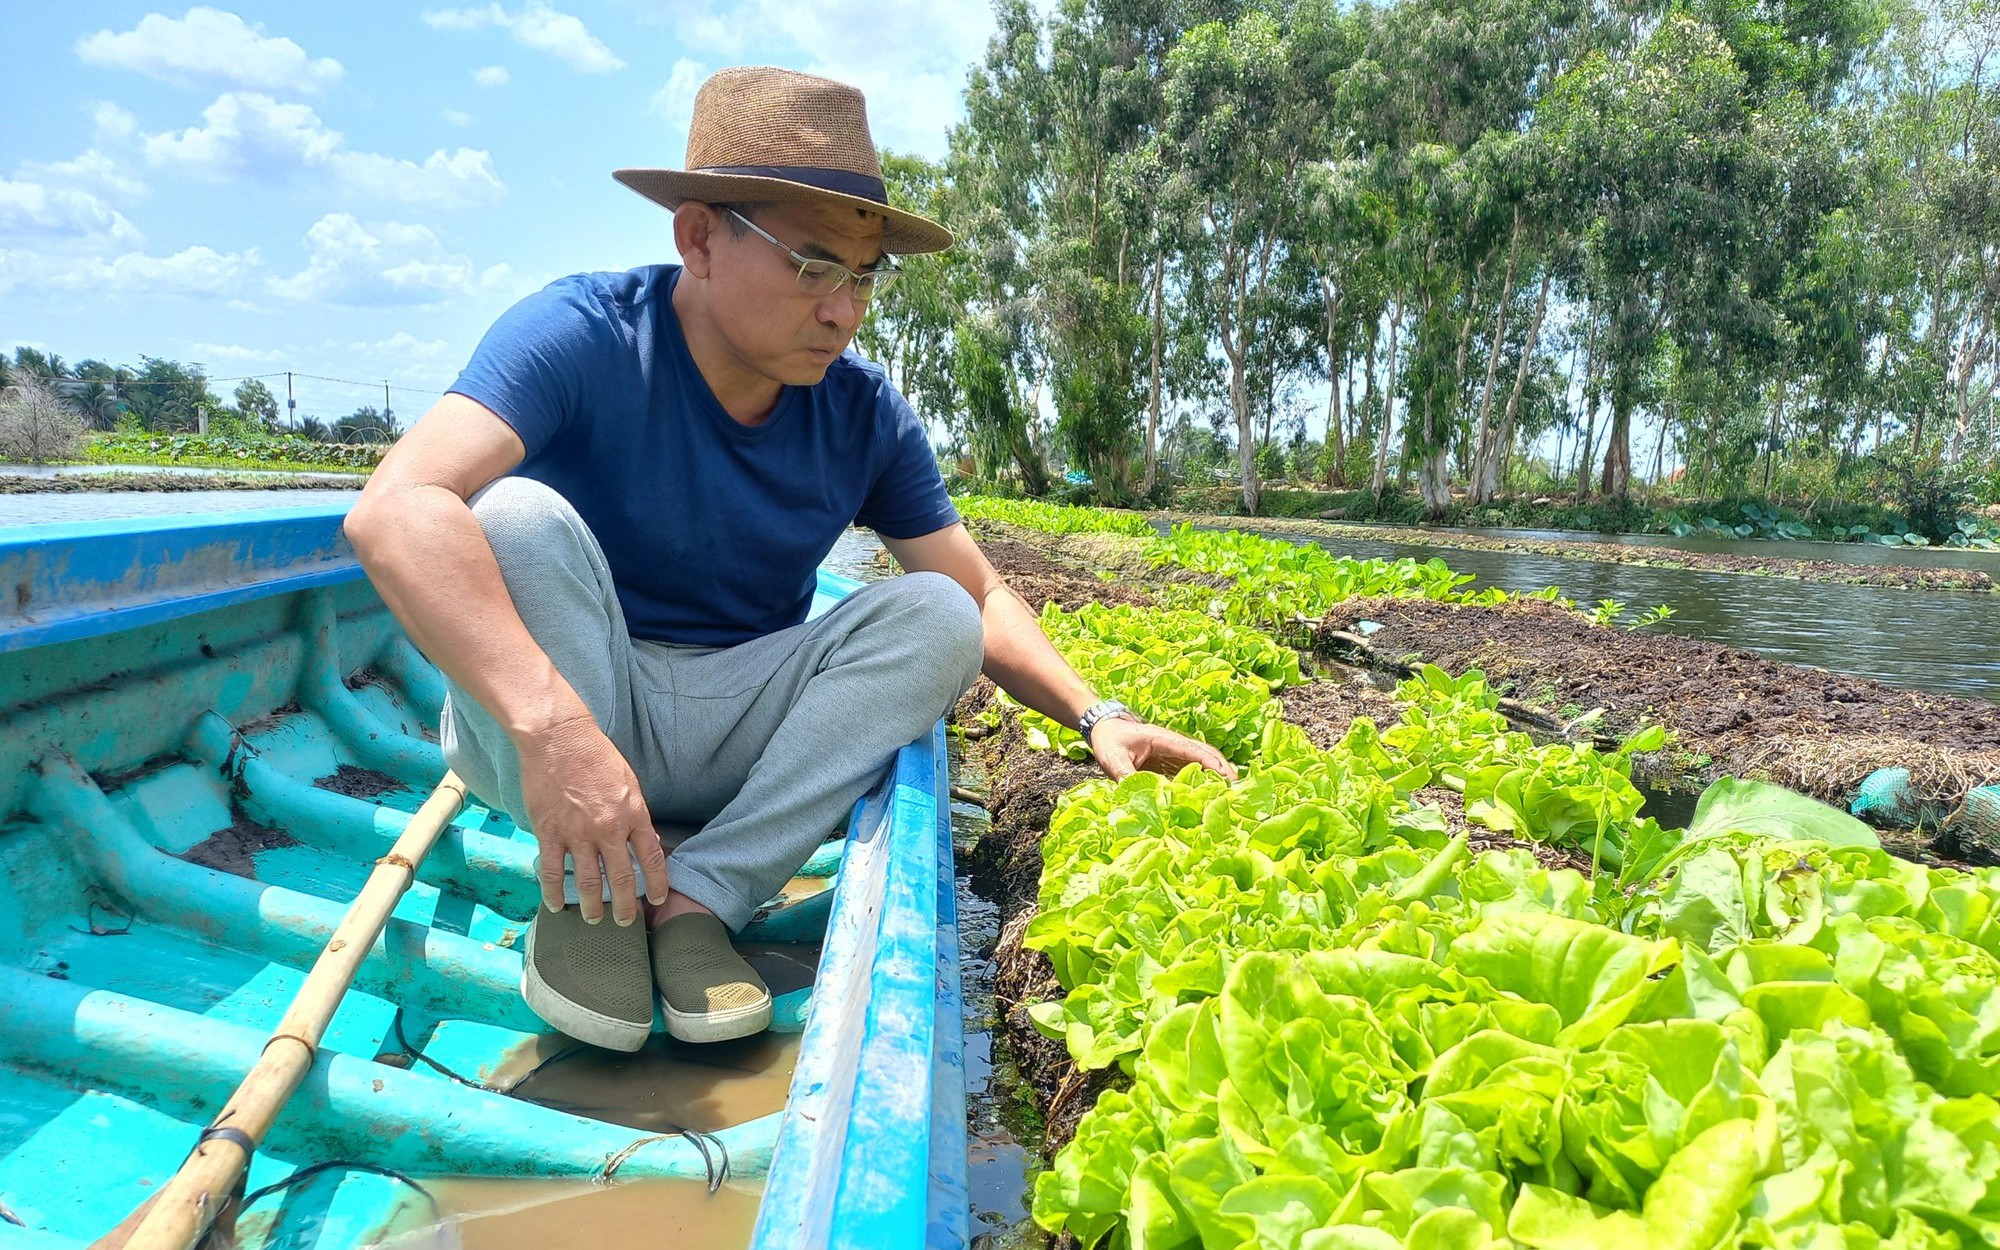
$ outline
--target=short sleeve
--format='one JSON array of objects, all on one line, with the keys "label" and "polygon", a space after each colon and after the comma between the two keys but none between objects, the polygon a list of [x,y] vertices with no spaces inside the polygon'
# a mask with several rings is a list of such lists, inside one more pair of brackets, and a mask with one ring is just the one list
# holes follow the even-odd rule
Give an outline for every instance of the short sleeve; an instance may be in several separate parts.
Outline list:
[{"label": "short sleeve", "polygon": [[960,518],[945,489],[932,449],[916,414],[901,394],[884,382],[877,394],[877,419],[885,430],[885,445],[874,484],[856,518],[856,522],[892,539],[920,537],[958,523]]},{"label": "short sleeve", "polygon": [[612,326],[591,291],[573,278],[559,281],[509,307],[488,331],[450,390],[479,402],[507,422],[522,439],[528,460],[534,460],[586,406],[587,389],[593,377],[602,376],[606,344],[612,337]]}]

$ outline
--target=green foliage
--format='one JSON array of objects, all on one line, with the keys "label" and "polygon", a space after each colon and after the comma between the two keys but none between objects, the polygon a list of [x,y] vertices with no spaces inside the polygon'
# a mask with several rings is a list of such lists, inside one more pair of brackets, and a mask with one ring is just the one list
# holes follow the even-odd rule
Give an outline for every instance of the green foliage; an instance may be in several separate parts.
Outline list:
[{"label": "green foliage", "polygon": [[1665,604],[1659,604],[1645,611],[1627,627],[1633,630],[1640,629],[1665,622],[1676,615],[1675,609]]},{"label": "green foliage", "polygon": [[1717,795],[1670,875],[1629,861],[1624,881],[1543,867],[1524,849],[1477,852],[1409,798],[1418,787],[1463,777],[1471,818],[1525,836],[1593,846],[1600,862],[1679,840],[1639,818],[1623,758],[1499,732],[1484,680],[1427,671],[1400,690],[1412,702],[1402,724],[1381,734],[1364,718],[1333,751],[1317,751],[1291,726],[1267,724],[1256,760],[1236,784],[1196,771],[1087,783],[1062,799],[1043,845],[1045,876],[1025,944],[1047,955],[1066,994],[1030,1012],[1086,1068],[1121,1067],[1131,1083],[1102,1097],[1034,1189],[1036,1221],[1090,1245],[1249,1247],[1667,1246],[1944,1244],[1948,1231],[1991,1228],[2000,1208],[2000,1059],[2000,869],[1966,874],[1898,862],[1875,848],[1769,835],[1770,815]]},{"label": "green foliage", "polygon": [[1095,532],[1150,537],[1154,532],[1152,526],[1137,512],[1055,504],[1032,500],[1006,499],[982,495],[960,495],[952,501],[963,518],[970,520],[991,520],[1054,534]]},{"label": "green foliage", "polygon": [[[1226,626],[1201,613],[1143,608],[1088,605],[1073,615],[1051,603],[1042,613],[1042,628],[1073,668],[1101,695],[1121,700],[1145,718],[1210,743],[1233,761],[1248,761],[1268,721],[1278,713],[1271,692],[1300,679],[1297,653],[1256,631]],[[1088,758],[1088,747],[1074,729],[1022,708],[1023,727],[1030,744],[1078,759]]]},{"label": "green foliage", "polygon": [[1473,576],[1454,573],[1440,560],[1372,560],[1333,556],[1317,545],[1272,540],[1239,531],[1208,531],[1183,523],[1154,543],[1149,557],[1155,566],[1171,565],[1229,580],[1229,588],[1212,590],[1194,584],[1162,592],[1230,622],[1288,626],[1302,618],[1317,619],[1338,603],[1364,596],[1416,597],[1444,601],[1490,604],[1505,601],[1505,593],[1496,589],[1473,592],[1461,590]]},{"label": "green foliage", "polygon": [[268,468],[346,471],[373,469],[384,448],[329,444],[291,436],[206,436],[120,431],[93,435],[82,456],[83,462],[97,464],[161,464],[203,467]]},{"label": "green foliage", "polygon": [[[1632,755],[1667,745],[1655,727],[1608,751],[1511,732],[1483,675],[1425,667],[1397,688],[1403,715],[1386,730],[1364,716],[1328,751],[1273,714],[1272,689],[1298,679],[1297,655],[1260,633],[1185,611],[1050,607],[1042,625],[1087,676],[1163,723],[1211,737],[1243,770],[1234,783],[1196,768],[1084,783],[1061,798],[1042,842],[1043,880],[1023,944],[1047,956],[1063,994],[1028,1011],[1086,1071],[1117,1066],[1129,1083],[1102,1096],[1034,1187],[1035,1221],[1090,1246],[1359,1248],[1944,1246],[2000,1230],[2000,869],[1960,873],[1893,860],[1852,817],[1772,786],[1724,779],[1703,796],[1688,832],[1661,829],[1630,779]],[[1162,556],[1274,590],[1283,577],[1310,588],[1328,572],[1246,536],[1182,530],[1159,542]],[[1493,831],[1587,855],[1591,872],[1550,868],[1525,847],[1478,851],[1417,796],[1440,785],[1462,793],[1466,818]],[[1065,731],[1025,715],[1030,735],[1061,746]],[[1417,576],[1452,594],[1449,570]]]}]

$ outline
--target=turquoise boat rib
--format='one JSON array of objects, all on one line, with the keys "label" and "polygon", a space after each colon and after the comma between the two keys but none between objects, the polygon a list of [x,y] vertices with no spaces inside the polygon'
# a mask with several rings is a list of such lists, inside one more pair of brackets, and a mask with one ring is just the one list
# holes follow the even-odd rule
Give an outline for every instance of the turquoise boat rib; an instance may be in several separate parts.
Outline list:
[{"label": "turquoise boat rib", "polygon": [[[445,685],[374,593],[340,532],[345,505],[0,530],[0,1250],[82,1247],[102,1237],[169,1180],[251,1066],[363,882],[447,770],[434,738]],[[538,902],[533,837],[473,797],[438,839],[332,1018],[311,1069],[250,1162],[247,1189],[271,1191],[239,1211],[233,1243],[250,1249],[438,1244],[428,1182],[453,1177],[616,1181],[680,1177],[693,1193],[762,1183],[753,1248],[964,1247],[969,1239],[962,1029],[943,726],[899,752],[879,786],[742,938],[812,974],[779,995],[773,1032],[799,1035],[783,1108],[698,1130],[533,1101],[537,1062],[576,1054],[528,1012],[518,993],[526,923]],[[815,613],[856,586],[823,571]],[[657,1037],[639,1063],[675,1045]]]}]

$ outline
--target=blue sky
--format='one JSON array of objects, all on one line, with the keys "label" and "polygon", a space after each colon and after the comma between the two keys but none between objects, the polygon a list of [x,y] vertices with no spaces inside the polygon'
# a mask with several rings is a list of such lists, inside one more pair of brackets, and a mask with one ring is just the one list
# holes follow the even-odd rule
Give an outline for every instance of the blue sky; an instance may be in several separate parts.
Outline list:
[{"label": "blue sky", "polygon": [[993,29],[986,0],[570,0],[564,3],[251,3],[192,8],[2,0],[9,66],[0,84],[0,351],[24,343],[65,357],[135,365],[142,354],[202,362],[214,378],[279,372],[368,381],[370,387],[297,379],[300,413],[336,416],[381,399],[386,378],[399,416],[411,420],[449,383],[494,315],[522,295],[563,274],[673,260],[669,214],[611,181],[616,166],[681,165],[693,92],[710,71],[728,64],[774,63],[840,78],[865,90],[877,143],[937,158],[961,113],[964,76]]}]

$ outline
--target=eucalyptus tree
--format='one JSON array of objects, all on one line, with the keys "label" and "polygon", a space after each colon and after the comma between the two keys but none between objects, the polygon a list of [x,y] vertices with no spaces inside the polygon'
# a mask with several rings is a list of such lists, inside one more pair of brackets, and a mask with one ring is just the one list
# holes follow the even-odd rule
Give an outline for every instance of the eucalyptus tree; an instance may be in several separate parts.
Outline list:
[{"label": "eucalyptus tree", "polygon": [[1159,253],[1142,179],[1135,176],[1133,161],[1156,127],[1162,62],[1185,20],[1181,6],[1152,0],[1061,0],[1043,21],[1025,0],[999,0],[995,32],[984,61],[971,72],[966,98],[967,120],[954,137],[954,168],[990,171],[985,186],[1000,220],[1013,235],[1025,271],[1032,355],[1047,378],[1059,436],[1073,458],[1089,468],[1106,499],[1129,493],[1130,456],[1138,445],[1138,388],[1152,333],[1145,307]]},{"label": "eucalyptus tree", "polygon": [[[1975,414],[1991,401],[2000,378],[2000,7],[1988,0],[1935,0],[1896,5],[1891,33],[1869,67],[1878,104],[1869,138],[1874,192],[1866,204],[1873,246],[1908,259],[1909,274],[1901,291],[1903,335],[1889,335],[1883,349],[1897,359],[1886,368],[1900,377],[1911,447],[1920,454],[1934,440],[1952,457],[1962,454]],[[1950,421],[1948,437],[1938,427]]]},{"label": "eucalyptus tree", "polygon": [[[883,366],[891,379],[921,415],[951,423],[959,407],[953,388],[953,330],[972,291],[964,248],[900,258],[900,276],[873,300],[856,336],[862,352]],[[923,159],[884,151],[880,157],[892,204],[936,218],[952,219],[954,196],[943,165]]]},{"label": "eucalyptus tree", "polygon": [[1328,86],[1335,68],[1351,55],[1354,27],[1324,0],[1302,0],[1280,18],[1255,10],[1230,23],[1213,22],[1186,32],[1167,60],[1158,166],[1165,171],[1160,204],[1162,230],[1179,260],[1191,304],[1209,320],[1224,365],[1237,445],[1242,500],[1245,512],[1257,513],[1260,493],[1253,372],[1278,365],[1258,358],[1279,348],[1285,330],[1299,324],[1299,302],[1283,274],[1288,230],[1302,210],[1301,173],[1325,146]]}]

